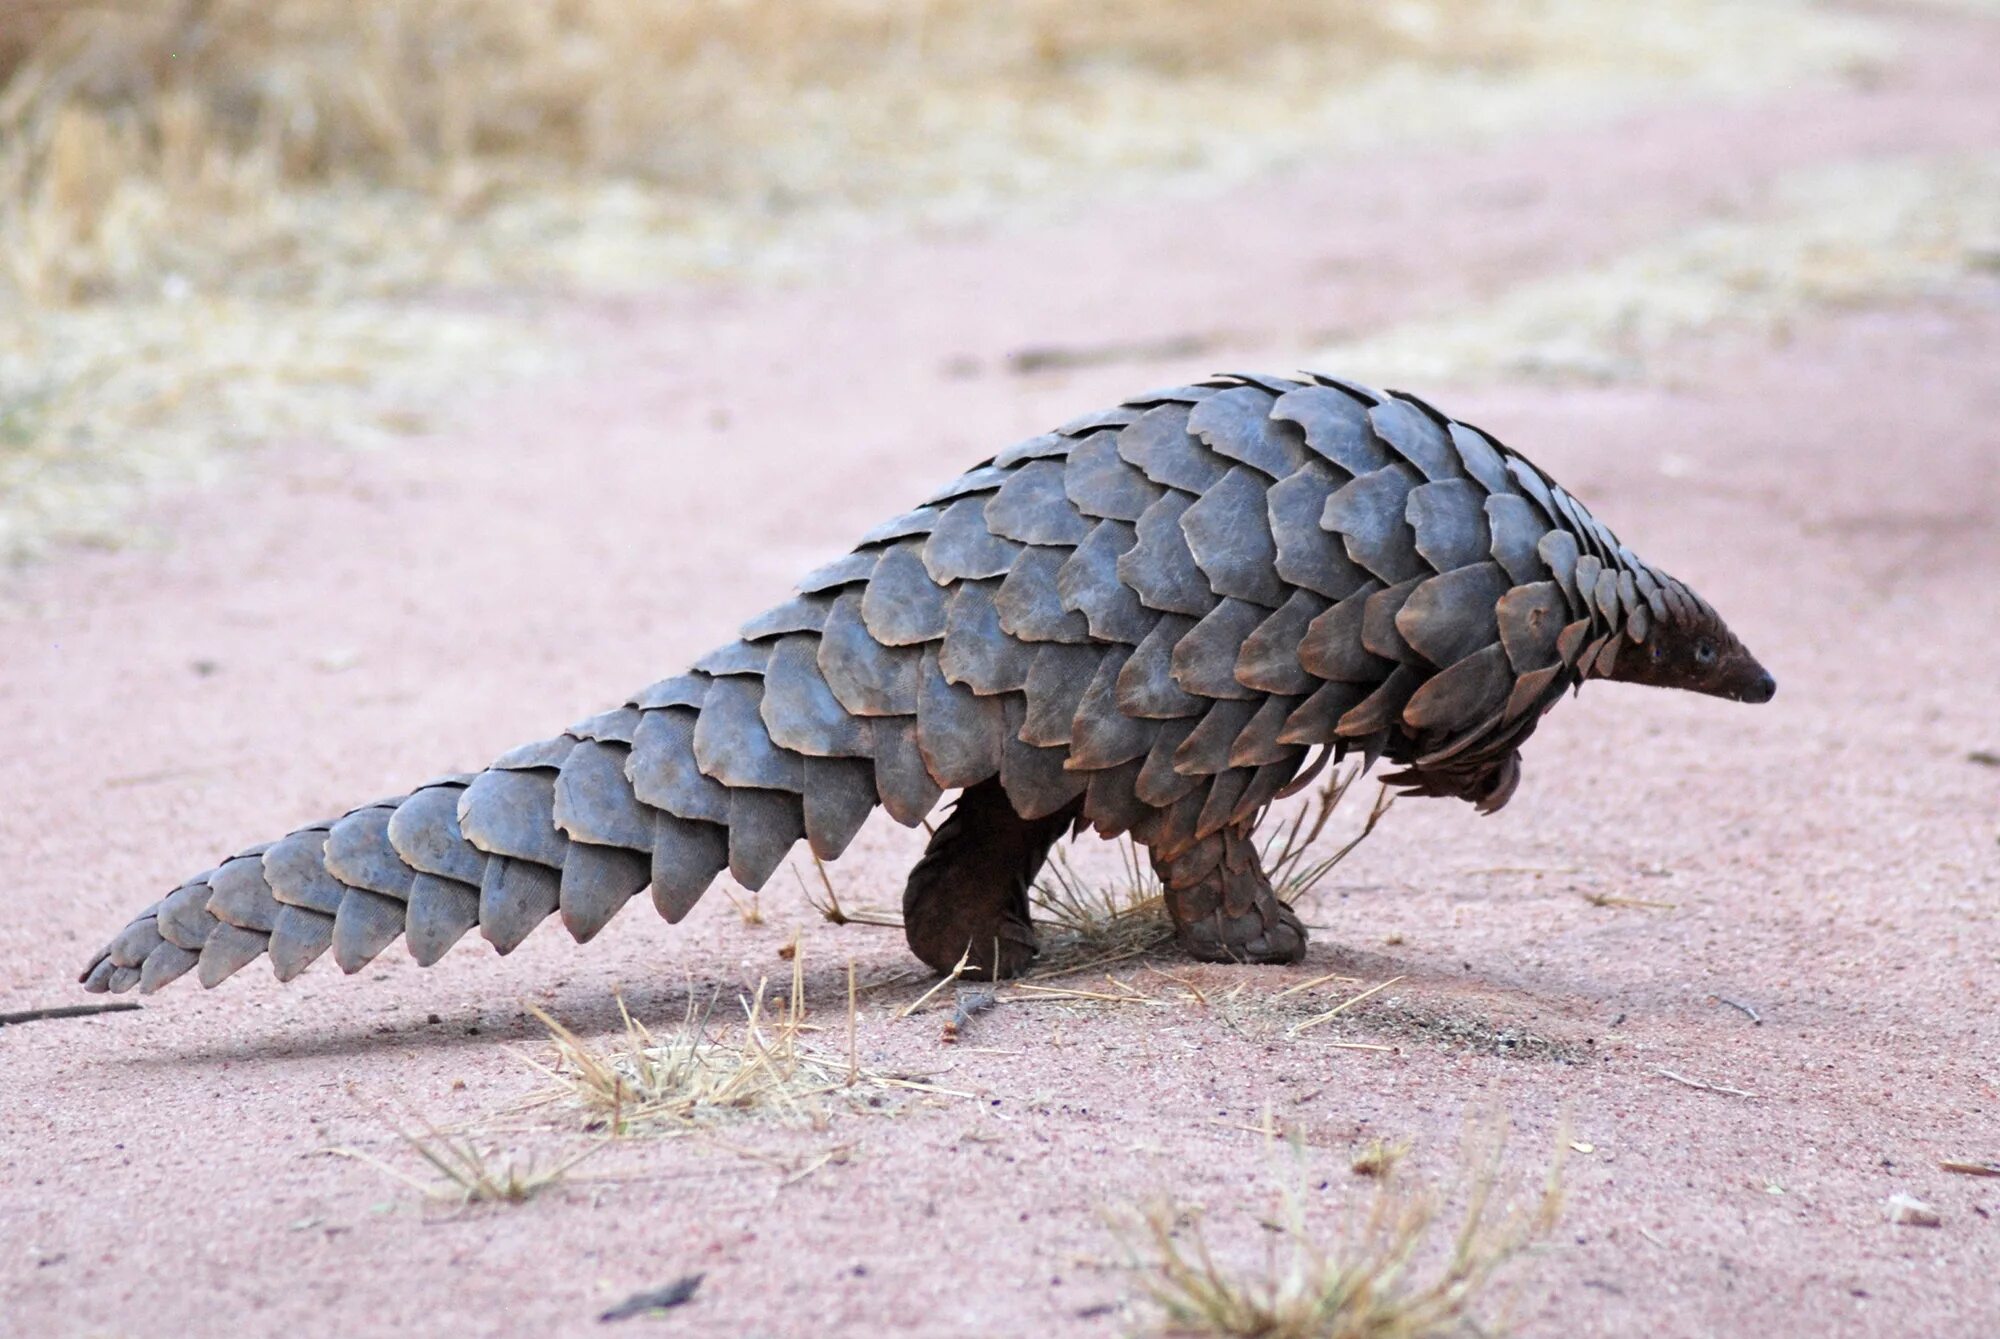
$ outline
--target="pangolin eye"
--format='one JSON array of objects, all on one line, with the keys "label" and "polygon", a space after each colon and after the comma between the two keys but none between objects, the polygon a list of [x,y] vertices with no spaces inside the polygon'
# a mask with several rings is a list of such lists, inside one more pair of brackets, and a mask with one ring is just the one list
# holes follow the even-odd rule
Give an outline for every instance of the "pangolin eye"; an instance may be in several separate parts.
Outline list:
[{"label": "pangolin eye", "polygon": [[1717,658],[1717,650],[1713,642],[1704,638],[1697,642],[1694,649],[1694,658],[1698,666],[1705,668],[1712,666]]}]

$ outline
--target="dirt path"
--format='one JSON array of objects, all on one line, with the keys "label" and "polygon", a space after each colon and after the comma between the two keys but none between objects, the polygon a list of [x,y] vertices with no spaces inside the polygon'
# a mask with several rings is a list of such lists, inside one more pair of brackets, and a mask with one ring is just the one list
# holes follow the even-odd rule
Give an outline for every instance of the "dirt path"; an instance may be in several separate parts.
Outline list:
[{"label": "dirt path", "polygon": [[[756,979],[809,912],[775,882],[754,928],[715,896],[677,930],[634,912],[583,951],[546,929],[506,963],[470,945],[425,974],[393,950],[354,982],[323,966],[283,991],[254,970],[214,995],[176,988],[137,1014],[0,1029],[0,1333],[581,1333],[626,1293],[705,1269],[704,1291],[658,1333],[1116,1333],[1129,1284],[1102,1212],[1171,1189],[1256,1245],[1268,1154],[1254,1127],[1268,1109],[1334,1170],[1359,1138],[1415,1138],[1422,1169],[1447,1175],[1468,1112],[1509,1112],[1517,1156],[1538,1159],[1564,1121],[1574,1142],[1562,1232],[1523,1268],[1516,1308],[1529,1333],[1991,1335],[2000,1318],[2000,1183],[1941,1172],[1938,1159],[2000,1157],[2000,773],[1967,757],[1999,746],[2000,284],[1929,303],[1815,317],[1783,343],[1726,337],[1679,353],[1674,387],[1421,389],[1535,455],[1643,551],[1707,593],[1776,672],[1783,691],[1760,711],[1603,685],[1559,711],[1531,746],[1522,793],[1496,821],[1447,805],[1402,805],[1315,908],[1319,942],[1302,970],[1174,970],[1216,999],[1210,1007],[1005,1007],[978,1020],[975,1045],[946,1051],[933,1018],[896,1020],[907,986],[864,1007],[861,1049],[980,1095],[843,1118],[824,1134],[747,1125],[725,1137],[773,1151],[778,1169],[703,1140],[630,1143],[528,1207],[440,1215],[329,1144],[395,1154],[378,1108],[464,1121],[517,1101],[536,1081],[518,1058],[524,993],[587,1033],[615,1026],[614,982],[644,1018],[677,1017],[687,992]],[[454,431],[395,458],[274,448],[248,477],[161,508],[158,547],[72,555],[29,576],[0,627],[0,827],[16,912],[0,922],[0,1012],[73,999],[60,982],[138,904],[222,851],[540,735],[682,664],[880,516],[999,445],[1125,391],[1222,364],[1289,365],[1300,349],[1636,245],[1717,210],[1749,206],[1770,174],[1849,158],[1990,145],[2000,26],[1940,16],[1912,22],[1911,56],[1878,86],[1749,106],[1681,109],[1478,153],[1434,152],[1272,181],[1224,200],[1123,206],[1064,227],[856,255],[823,285],[788,293],[686,292],[559,315],[597,371],[466,409]],[[1333,970],[1401,982],[1340,1034],[1388,1051],[1287,1041],[1273,991]],[[837,1014],[850,955],[874,978],[902,961],[895,933],[806,926],[814,1004]],[[885,902],[914,848],[909,833],[874,825],[837,869],[843,888]],[[1125,350],[1192,334],[1205,350],[1019,377],[1005,360],[1027,346]],[[1891,1227],[1882,1202],[1903,1192],[1936,1205],[1941,1228]],[[786,1182],[831,1147],[845,1159]],[[1754,1095],[1701,1091],[1661,1070]]]}]

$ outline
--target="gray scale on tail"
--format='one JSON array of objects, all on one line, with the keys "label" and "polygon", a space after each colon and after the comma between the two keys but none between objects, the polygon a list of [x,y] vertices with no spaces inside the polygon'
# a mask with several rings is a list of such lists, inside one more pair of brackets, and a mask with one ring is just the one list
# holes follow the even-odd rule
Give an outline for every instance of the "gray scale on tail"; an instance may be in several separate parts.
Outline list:
[{"label": "gray scale on tail", "polygon": [[1498,809],[1514,791],[1520,746],[1566,689],[1610,676],[1759,700],[1771,684],[1700,597],[1632,553],[1578,501],[1518,453],[1410,396],[1340,381],[1231,375],[1148,394],[1007,448],[884,523],[691,668],[473,775],[444,777],[237,854],[148,907],[91,959],[80,978],[91,991],[156,990],[190,970],[210,987],[262,955],[286,981],[326,953],[351,974],[400,938],[426,967],[475,929],[504,955],[553,916],[581,943],[645,890],[668,921],[682,919],[719,874],[759,888],[801,841],[821,859],[837,859],[877,805],[905,826],[921,823],[948,790],[964,795],[919,873],[1012,840],[990,895],[1012,908],[1055,832],[1133,833],[1187,901],[1181,941],[1204,956],[1296,957],[1305,932],[1271,907],[1246,834],[1315,749],[1399,763],[1393,784]]}]

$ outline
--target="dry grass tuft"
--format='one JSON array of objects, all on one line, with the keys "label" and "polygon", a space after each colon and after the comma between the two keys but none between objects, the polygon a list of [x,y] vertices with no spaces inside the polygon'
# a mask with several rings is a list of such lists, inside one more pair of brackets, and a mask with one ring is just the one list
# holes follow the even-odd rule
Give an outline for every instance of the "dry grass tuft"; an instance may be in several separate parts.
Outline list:
[{"label": "dry grass tuft", "polygon": [[1314,848],[1354,784],[1362,777],[1364,769],[1360,764],[1335,771],[1309,801],[1295,810],[1289,822],[1281,819],[1262,845],[1262,861],[1278,898],[1291,905],[1310,892],[1372,834],[1393,805],[1395,797],[1386,785],[1381,786],[1358,832],[1344,844],[1325,856],[1314,855]]},{"label": "dry grass tuft", "polygon": [[1077,869],[1069,843],[1057,847],[1030,891],[1031,906],[1039,920],[1038,934],[1042,947],[1035,976],[1065,975],[1088,967],[1120,961],[1156,950],[1172,940],[1173,932],[1159,881],[1137,845],[1128,836],[1116,843],[1121,868],[1109,878],[1096,879]]},{"label": "dry grass tuft", "polygon": [[454,1203],[460,1206],[488,1203],[521,1204],[563,1181],[571,1169],[602,1147],[601,1142],[545,1167],[538,1167],[532,1159],[495,1162],[495,1153],[482,1149],[469,1134],[445,1134],[427,1126],[421,1136],[391,1125],[397,1135],[438,1176],[428,1181],[409,1174],[372,1155],[352,1149],[333,1149],[334,1154],[359,1160],[415,1189],[427,1199]]},{"label": "dry grass tuft", "polygon": [[[1171,940],[1173,932],[1158,878],[1137,845],[1126,837],[1116,844],[1121,865],[1109,878],[1096,878],[1078,868],[1067,844],[1056,849],[1031,891],[1031,903],[1042,923],[1043,952],[1035,975],[1052,976],[1128,959],[1155,950]],[[1279,815],[1261,846],[1263,864],[1280,899],[1292,904],[1313,890],[1376,829],[1394,800],[1384,786],[1355,834],[1335,850],[1321,854],[1318,844],[1363,770],[1358,764],[1334,770],[1315,792],[1287,817]]]},{"label": "dry grass tuft", "polygon": [[[1504,1210],[1497,1208],[1503,1143],[1496,1131],[1482,1152],[1468,1155],[1462,1184],[1450,1191],[1412,1185],[1391,1161],[1374,1175],[1366,1208],[1348,1212],[1328,1234],[1316,1231],[1309,1220],[1303,1168],[1297,1169],[1279,1193],[1276,1220],[1264,1225],[1276,1235],[1260,1268],[1217,1258],[1197,1214],[1166,1203],[1140,1215],[1134,1263],[1159,1322],[1147,1332],[1165,1336],[1239,1336],[1243,1339],[1427,1339],[1496,1332],[1478,1315],[1501,1271],[1555,1227],[1560,1211],[1560,1157],[1551,1165],[1540,1194],[1529,1203]],[[1464,1201],[1453,1222],[1444,1211],[1447,1198]]]},{"label": "dry grass tuft", "polygon": [[882,1109],[887,1096],[911,1091],[956,1096],[963,1094],[860,1064],[857,1044],[858,1016],[851,965],[843,1051],[835,1053],[807,1043],[807,1035],[821,1029],[808,1020],[804,982],[804,953],[794,952],[789,996],[773,997],[762,988],[742,1002],[744,1017],[740,1028],[726,1031],[711,1023],[712,1000],[704,1006],[692,997],[675,1032],[660,1037],[631,1017],[619,1000],[624,1035],[608,1048],[595,1048],[538,1008],[529,1010],[547,1028],[556,1053],[552,1062],[533,1061],[553,1082],[531,1105],[562,1103],[580,1112],[587,1127],[619,1136],[643,1130],[673,1132],[704,1129],[736,1119],[760,1117],[824,1129],[836,1105],[854,1109]]},{"label": "dry grass tuft", "polygon": [[1410,1150],[1409,1142],[1374,1139],[1359,1148],[1350,1162],[1350,1171],[1357,1176],[1383,1178],[1390,1176]]},{"label": "dry grass tuft", "polygon": [[899,915],[862,906],[850,909],[842,904],[826,864],[815,853],[811,857],[820,891],[816,894],[794,865],[787,864],[807,904],[827,923],[837,926],[856,924],[900,929],[904,923]]},{"label": "dry grass tuft", "polygon": [[[1041,946],[1034,977],[1047,978],[1123,961],[1161,949],[1174,936],[1159,880],[1141,848],[1127,836],[1114,843],[1118,864],[1107,877],[1079,865],[1073,842],[1057,845],[1030,891],[1031,909],[1037,922]],[[1278,896],[1290,904],[1308,893],[1369,837],[1386,814],[1393,800],[1384,787],[1352,836],[1332,851],[1321,854],[1320,842],[1363,770],[1357,765],[1335,770],[1291,815],[1279,817],[1260,850]],[[814,857],[815,880],[810,883],[796,867],[791,870],[808,905],[828,924],[901,928],[902,919],[894,913],[843,903],[828,868]]]},{"label": "dry grass tuft", "polygon": [[[1438,87],[1400,90],[1416,128],[1506,119],[1524,84],[1611,97],[1690,81],[1735,89],[1804,67],[1845,68],[1876,50],[1873,34],[1787,1],[1676,0],[1641,22],[1578,0],[1557,0],[1528,15],[1497,0],[1253,0],[1223,8],[1203,0],[1022,0],[1002,7],[965,0],[135,0],[77,4],[28,1],[0,20],[0,216],[15,281],[39,301],[75,301],[148,283],[160,269],[222,283],[231,262],[255,261],[256,283],[284,281],[269,249],[310,237],[343,244],[347,268],[395,284],[450,269],[449,239],[497,221],[512,242],[543,240],[562,211],[512,209],[526,196],[628,183],[634,190],[597,203],[672,229],[702,227],[706,249],[730,249],[729,228],[702,207],[723,202],[741,219],[957,196],[969,206],[1133,163],[1172,170],[1245,156],[1244,137],[1299,143],[1356,133],[1355,90],[1428,74]],[[361,214],[406,227],[399,255],[367,256],[360,233],[332,214],[364,192],[382,196]]]}]

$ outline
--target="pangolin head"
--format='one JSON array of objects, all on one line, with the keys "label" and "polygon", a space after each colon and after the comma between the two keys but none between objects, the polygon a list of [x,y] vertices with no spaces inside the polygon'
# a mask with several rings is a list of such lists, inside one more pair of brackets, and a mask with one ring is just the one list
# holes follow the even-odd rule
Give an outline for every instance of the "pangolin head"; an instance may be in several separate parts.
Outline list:
[{"label": "pangolin head", "polygon": [[1776,680],[1734,634],[1711,606],[1690,594],[1690,598],[1677,602],[1665,617],[1652,620],[1642,641],[1618,657],[1613,680],[1675,688],[1748,703],[1765,703],[1776,694]]}]

